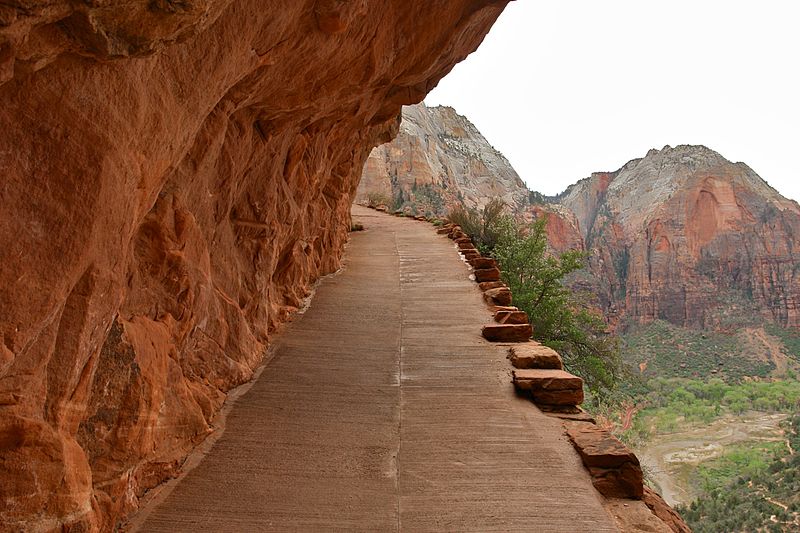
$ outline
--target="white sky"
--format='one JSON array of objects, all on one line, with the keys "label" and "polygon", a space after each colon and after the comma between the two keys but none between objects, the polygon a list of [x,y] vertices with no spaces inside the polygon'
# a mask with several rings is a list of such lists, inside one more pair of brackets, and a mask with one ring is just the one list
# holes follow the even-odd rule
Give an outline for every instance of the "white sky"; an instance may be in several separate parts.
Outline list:
[{"label": "white sky", "polygon": [[644,156],[649,149],[678,144],[705,144],[733,162],[744,161],[783,195],[800,201],[800,43],[800,1],[758,0],[518,0],[510,3],[479,49],[453,70],[425,100],[428,105],[449,105],[471,120],[491,143],[506,156],[531,189],[553,195],[594,171],[614,171],[631,159]]}]

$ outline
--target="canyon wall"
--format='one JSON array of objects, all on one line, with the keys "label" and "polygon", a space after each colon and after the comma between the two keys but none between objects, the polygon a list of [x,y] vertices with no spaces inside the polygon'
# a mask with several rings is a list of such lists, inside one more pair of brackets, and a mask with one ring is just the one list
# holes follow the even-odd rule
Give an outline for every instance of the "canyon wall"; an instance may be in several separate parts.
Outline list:
[{"label": "canyon wall", "polygon": [[575,213],[586,248],[591,252],[590,270],[597,281],[595,289],[607,314],[622,312],[636,323],[662,319],[678,325],[714,329],[721,328],[726,313],[746,312],[751,306],[768,318],[785,327],[800,327],[800,205],[783,197],[743,163],[732,163],[714,151],[701,146],[679,146],[650,151],[644,158],[631,161],[616,172],[595,174],[571,187],[560,197],[560,203]]},{"label": "canyon wall", "polygon": [[377,198],[389,202],[394,209],[413,208],[421,214],[444,215],[450,207],[458,204],[480,209],[492,198],[499,197],[515,209],[523,208],[528,202],[528,190],[506,158],[490,144],[470,121],[450,107],[429,107],[423,104],[404,107],[399,133],[393,141],[375,148],[367,159],[357,193],[357,201],[366,203]]},{"label": "canyon wall", "polygon": [[300,1],[220,0],[97,2],[10,0],[0,6],[0,260],[0,524],[11,530],[111,530],[118,519],[136,508],[142,493],[174,474],[191,448],[204,439],[229,389],[248,380],[263,357],[272,333],[300,306],[314,280],[337,269],[349,227],[349,207],[370,148],[396,135],[402,105],[419,102],[450,68],[477,47],[507,1],[337,0]]}]

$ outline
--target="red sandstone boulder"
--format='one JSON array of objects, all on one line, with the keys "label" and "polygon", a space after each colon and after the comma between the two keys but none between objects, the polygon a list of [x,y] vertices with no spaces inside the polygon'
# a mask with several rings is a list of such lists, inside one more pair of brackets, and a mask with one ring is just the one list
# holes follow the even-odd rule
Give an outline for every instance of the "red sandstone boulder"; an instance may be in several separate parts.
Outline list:
[{"label": "red sandstone boulder", "polygon": [[554,369],[515,369],[512,373],[515,387],[520,390],[567,390],[582,389],[583,384],[583,380],[579,377],[562,370]]},{"label": "red sandstone boulder", "polygon": [[530,339],[532,332],[530,324],[491,324],[483,327],[482,334],[487,340],[494,342],[524,342]]},{"label": "red sandstone boulder", "polygon": [[625,463],[619,467],[606,469],[602,468],[590,467],[588,469],[592,478],[592,482],[595,487],[602,494],[607,497],[641,499],[643,488],[642,472],[640,466],[629,463]]},{"label": "red sandstone boulder", "polygon": [[476,270],[481,269],[486,269],[497,268],[497,263],[495,259],[488,257],[480,257],[470,261],[470,265]]},{"label": "red sandstone boulder", "polygon": [[647,507],[675,533],[692,533],[691,530],[679,514],[665,502],[660,495],[645,485],[644,487],[643,500]]},{"label": "red sandstone boulder", "polygon": [[593,484],[604,496],[611,497],[642,499],[644,492],[643,477],[639,462],[635,455],[623,444],[606,430],[592,424],[577,422],[567,424],[567,434],[592,476]]},{"label": "red sandstone boulder", "polygon": [[475,250],[475,248],[471,240],[467,239],[465,240],[461,240],[457,241],[458,248],[461,250]]},{"label": "red sandstone boulder", "polygon": [[538,405],[559,406],[577,406],[584,402],[584,393],[582,389],[570,389],[568,390],[557,390],[553,391],[545,390],[531,390],[531,399]]},{"label": "red sandstone boulder", "polygon": [[506,306],[510,305],[512,301],[512,292],[506,287],[496,287],[484,291],[484,299],[489,303],[493,305]]},{"label": "red sandstone boulder", "polygon": [[495,321],[502,324],[525,324],[529,323],[529,318],[526,312],[517,310],[515,311],[497,311],[494,315]]},{"label": "red sandstone boulder", "polygon": [[549,405],[577,405],[583,402],[584,396],[582,379],[562,370],[550,369],[517,369],[512,372],[514,385],[518,390],[529,391],[534,402]]},{"label": "red sandstone boulder", "polygon": [[504,282],[500,281],[488,281],[484,282],[477,283],[481,291],[487,291],[491,289],[500,288],[507,288]]},{"label": "red sandstone boulder", "polygon": [[509,348],[510,358],[512,364],[515,368],[524,369],[552,369],[563,370],[563,362],[561,356],[553,350],[534,341],[514,346]]},{"label": "red sandstone boulder", "polygon": [[496,268],[492,268],[488,269],[480,269],[474,271],[475,278],[477,282],[489,282],[498,281],[500,278],[500,271]]}]

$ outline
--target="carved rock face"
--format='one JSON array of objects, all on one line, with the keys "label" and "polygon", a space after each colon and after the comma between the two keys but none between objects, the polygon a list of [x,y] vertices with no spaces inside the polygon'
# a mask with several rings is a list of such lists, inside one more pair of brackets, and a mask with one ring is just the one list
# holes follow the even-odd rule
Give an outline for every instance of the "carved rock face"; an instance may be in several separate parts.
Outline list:
[{"label": "carved rock face", "polygon": [[452,66],[477,46],[506,3],[502,1],[388,1],[378,9],[363,1],[137,0],[118,7],[115,2],[11,1],[0,6],[0,164],[0,335],[0,522],[20,528],[71,526],[110,530],[117,518],[134,509],[142,493],[174,473],[189,450],[205,437],[228,389],[248,380],[264,353],[272,334],[300,304],[315,279],[338,268],[349,225],[349,208],[369,149],[395,135],[401,105],[418,102]]}]

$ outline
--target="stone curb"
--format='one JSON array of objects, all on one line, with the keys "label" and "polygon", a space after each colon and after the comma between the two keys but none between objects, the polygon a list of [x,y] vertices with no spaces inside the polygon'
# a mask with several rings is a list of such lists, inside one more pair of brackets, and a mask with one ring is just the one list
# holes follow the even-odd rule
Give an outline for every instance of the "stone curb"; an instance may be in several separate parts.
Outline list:
[{"label": "stone curb", "polygon": [[[454,240],[459,253],[473,270],[475,279],[497,323],[484,326],[481,334],[490,342],[508,343],[509,358],[513,366],[512,381],[518,392],[529,396],[544,415],[561,419],[566,434],[592,478],[593,485],[603,497],[643,500],[648,509],[666,526],[676,533],[690,533],[689,529],[678,514],[656,493],[644,486],[641,467],[635,454],[608,431],[596,425],[596,420],[579,406],[584,400],[582,379],[563,370],[563,360],[557,352],[531,339],[532,333],[527,314],[512,305],[511,290],[500,280],[498,263],[493,258],[483,257],[460,227],[445,220],[433,220],[417,216],[408,218],[443,224],[435,232]],[[396,216],[406,216],[401,213],[392,213]]]}]

